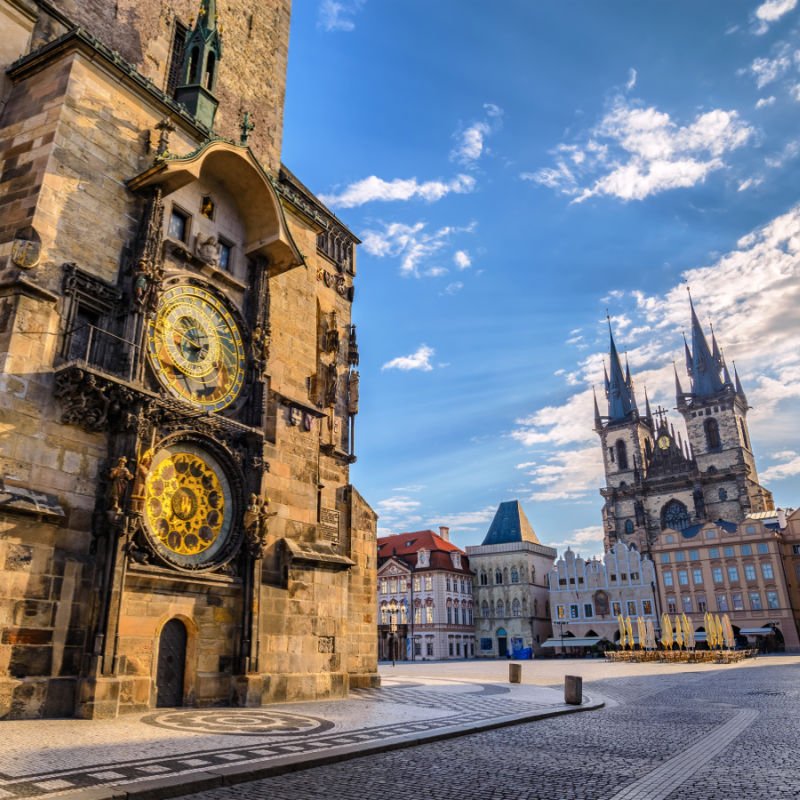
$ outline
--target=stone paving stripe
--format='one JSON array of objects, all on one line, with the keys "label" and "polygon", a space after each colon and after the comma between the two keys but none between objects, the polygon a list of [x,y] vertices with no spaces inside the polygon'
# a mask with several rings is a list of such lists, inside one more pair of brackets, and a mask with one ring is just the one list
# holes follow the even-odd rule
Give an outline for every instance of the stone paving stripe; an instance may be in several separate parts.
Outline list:
[{"label": "stone paving stripe", "polygon": [[99,781],[106,780],[114,780],[127,777],[122,773],[114,771],[103,771],[105,772],[89,773],[89,777]]},{"label": "stone paving stripe", "polygon": [[60,779],[55,779],[36,783],[35,786],[39,789],[46,791],[54,791],[60,789],[74,788],[76,783]]},{"label": "stone paving stripe", "polygon": [[222,775],[209,772],[194,772],[187,775],[173,775],[136,783],[126,786],[128,800],[160,800],[184,795],[190,792],[198,792],[223,786],[223,779]]},{"label": "stone paving stripe", "polygon": [[678,787],[690,779],[707,763],[726,748],[730,743],[755,721],[760,713],[755,709],[742,709],[727,722],[686,750],[681,752],[644,776],[614,795],[608,800],[664,800]]}]

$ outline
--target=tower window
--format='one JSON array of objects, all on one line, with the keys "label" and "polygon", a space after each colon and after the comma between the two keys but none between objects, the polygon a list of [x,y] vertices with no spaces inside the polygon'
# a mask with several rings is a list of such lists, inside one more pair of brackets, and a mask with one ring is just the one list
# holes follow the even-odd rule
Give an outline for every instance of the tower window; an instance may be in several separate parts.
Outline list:
[{"label": "tower window", "polygon": [[744,419],[739,418],[740,427],[742,438],[743,443],[746,448],[750,450],[750,445],[748,439]]},{"label": "tower window", "polygon": [[634,531],[634,526],[633,522],[629,519],[630,520],[626,520],[624,528],[626,534],[629,535],[633,533]]},{"label": "tower window", "polygon": [[166,80],[165,94],[172,96],[179,82],[181,76],[180,74],[184,56],[185,44],[188,28],[176,19],[173,37],[172,50]]},{"label": "tower window", "polygon": [[618,440],[615,446],[618,466],[619,470],[624,470],[628,469],[627,449],[624,441]]},{"label": "tower window", "polygon": [[704,421],[704,426],[707,448],[709,450],[715,450],[721,448],[721,444],[718,421],[712,417]]}]

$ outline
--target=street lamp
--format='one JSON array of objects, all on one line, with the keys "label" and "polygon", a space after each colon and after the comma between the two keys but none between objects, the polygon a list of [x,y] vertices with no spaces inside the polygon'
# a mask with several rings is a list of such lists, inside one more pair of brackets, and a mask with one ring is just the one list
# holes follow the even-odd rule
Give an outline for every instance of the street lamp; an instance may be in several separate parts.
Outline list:
[{"label": "street lamp", "polygon": [[398,631],[397,618],[398,611],[396,608],[390,610],[390,614],[391,618],[390,627],[392,650],[392,666],[396,667],[397,641],[397,629]]},{"label": "street lamp", "polygon": [[567,620],[557,620],[556,623],[560,628],[561,650],[561,655],[563,658],[565,654],[564,651],[564,626],[568,624]]}]

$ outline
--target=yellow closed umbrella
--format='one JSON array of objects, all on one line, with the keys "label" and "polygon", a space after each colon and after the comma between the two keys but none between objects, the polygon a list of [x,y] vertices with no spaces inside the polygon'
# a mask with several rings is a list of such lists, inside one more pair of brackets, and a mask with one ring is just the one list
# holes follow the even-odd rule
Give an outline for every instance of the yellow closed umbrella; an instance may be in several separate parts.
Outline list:
[{"label": "yellow closed umbrella", "polygon": [[723,628],[721,619],[719,615],[715,615],[715,629],[717,646],[721,648],[724,646]]},{"label": "yellow closed umbrella", "polygon": [[637,617],[637,623],[639,642],[639,648],[644,650],[646,646],[646,628],[644,619],[641,617]]},{"label": "yellow closed umbrella", "polygon": [[710,614],[707,610],[704,615],[704,624],[706,632],[706,639],[707,645],[709,649],[713,648],[713,621]]},{"label": "yellow closed umbrella", "polygon": [[673,630],[669,615],[665,613],[662,616],[662,639],[661,637],[662,645],[667,649],[671,649],[673,645]]},{"label": "yellow closed umbrella", "polygon": [[684,645],[688,650],[694,647],[691,624],[684,612],[681,615],[680,621],[683,632]]},{"label": "yellow closed umbrella", "polygon": [[678,644],[679,648],[683,648],[684,643],[683,631],[682,628],[680,619],[676,614],[675,621],[675,642]]},{"label": "yellow closed umbrella", "polygon": [[633,650],[634,644],[634,638],[632,625],[630,616],[625,618],[625,623],[627,634],[628,643]]},{"label": "yellow closed umbrella", "polygon": [[626,630],[623,617],[620,613],[617,618],[618,622],[620,635],[619,642],[620,647],[624,650],[626,643]]},{"label": "yellow closed umbrella", "polygon": [[735,639],[731,623],[728,614],[725,614],[722,619],[725,640],[725,644],[728,649],[733,649],[735,643]]}]

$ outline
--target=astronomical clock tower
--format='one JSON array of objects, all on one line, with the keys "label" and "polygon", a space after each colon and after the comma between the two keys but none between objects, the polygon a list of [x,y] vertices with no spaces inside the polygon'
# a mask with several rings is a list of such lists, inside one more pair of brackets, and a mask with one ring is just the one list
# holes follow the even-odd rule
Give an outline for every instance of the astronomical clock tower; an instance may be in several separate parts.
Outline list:
[{"label": "astronomical clock tower", "polygon": [[70,714],[100,718],[159,706],[256,705],[282,700],[345,696],[349,687],[376,685],[375,515],[349,482],[358,409],[358,345],[351,319],[358,239],[279,161],[290,2],[122,0],[115,4],[0,0],[14,51],[0,96],[0,356],[0,436],[0,719]]}]

